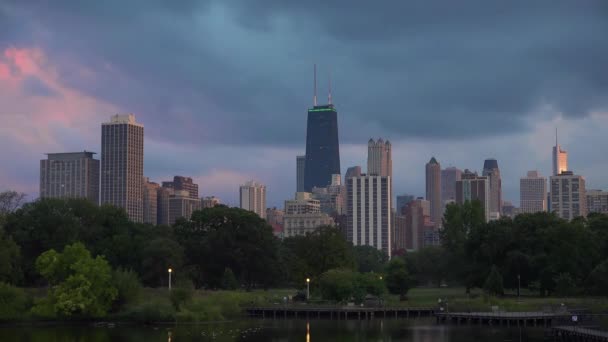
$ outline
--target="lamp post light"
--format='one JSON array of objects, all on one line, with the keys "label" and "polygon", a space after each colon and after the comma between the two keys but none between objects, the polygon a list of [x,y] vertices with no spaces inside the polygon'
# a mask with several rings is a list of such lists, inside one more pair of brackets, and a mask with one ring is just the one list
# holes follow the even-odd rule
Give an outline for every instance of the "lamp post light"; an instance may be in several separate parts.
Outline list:
[{"label": "lamp post light", "polygon": [[518,300],[520,299],[520,274],[517,275],[518,283],[518,288],[517,292]]},{"label": "lamp post light", "polygon": [[307,301],[308,301],[310,297],[309,286],[310,282],[310,278],[306,278],[307,289],[307,293],[306,297]]},{"label": "lamp post light", "polygon": [[172,270],[170,267],[168,270],[168,289],[171,290],[172,286]]}]

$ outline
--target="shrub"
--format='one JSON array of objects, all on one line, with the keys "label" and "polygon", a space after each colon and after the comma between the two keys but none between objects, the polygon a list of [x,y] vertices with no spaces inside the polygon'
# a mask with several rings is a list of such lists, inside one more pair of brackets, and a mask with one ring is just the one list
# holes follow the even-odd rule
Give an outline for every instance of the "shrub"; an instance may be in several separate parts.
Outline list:
[{"label": "shrub", "polygon": [[141,283],[136,273],[131,270],[126,270],[118,269],[112,273],[112,282],[118,292],[117,296],[114,303],[114,309],[117,310],[123,308],[126,304],[135,303],[140,298],[142,287]]},{"label": "shrub", "polygon": [[175,285],[177,286],[171,290],[170,297],[171,302],[175,310],[180,310],[181,306],[192,298],[194,291],[194,287],[191,281],[183,281]]},{"label": "shrub", "polygon": [[502,276],[498,270],[498,268],[494,265],[485,281],[484,286],[484,291],[491,295],[504,295],[503,280]]},{"label": "shrub", "polygon": [[556,295],[565,297],[574,295],[576,291],[576,285],[569,273],[560,273],[555,279],[555,291]]},{"label": "shrub", "polygon": [[353,296],[357,274],[350,270],[344,269],[332,269],[322,274],[320,280],[320,288],[323,299],[332,300],[339,302],[344,302],[349,300]]},{"label": "shrub", "polygon": [[409,290],[411,286],[411,282],[405,261],[399,257],[394,257],[387,266],[386,277],[386,286],[390,293],[399,295],[402,297],[406,295]]},{"label": "shrub", "polygon": [[148,301],[132,307],[124,312],[117,314],[113,317],[114,319],[145,324],[148,324],[162,322],[173,322],[176,318],[176,313],[172,305],[165,300],[156,300],[158,299]]},{"label": "shrub", "polygon": [[596,295],[600,295],[604,296],[608,295],[608,259],[594,268],[588,277],[586,284],[587,291],[591,294]]},{"label": "shrub", "polygon": [[22,318],[24,314],[28,310],[31,305],[31,300],[22,289],[17,288],[8,284],[0,282],[0,321],[10,321]]},{"label": "shrub", "polygon": [[225,268],[221,283],[222,289],[229,290],[236,290],[239,286],[239,285],[235,276],[233,272],[230,268]]}]

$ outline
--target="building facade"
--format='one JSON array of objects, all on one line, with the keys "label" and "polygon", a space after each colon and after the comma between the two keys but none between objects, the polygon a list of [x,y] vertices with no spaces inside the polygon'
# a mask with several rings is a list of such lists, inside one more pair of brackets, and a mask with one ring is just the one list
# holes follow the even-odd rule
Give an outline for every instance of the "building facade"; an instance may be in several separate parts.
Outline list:
[{"label": "building facade", "polygon": [[441,194],[442,202],[445,208],[446,203],[454,202],[456,198],[456,181],[461,180],[462,170],[455,167],[449,167],[441,171]]},{"label": "building facade", "polygon": [[283,237],[290,237],[313,232],[319,227],[323,225],[334,225],[334,221],[332,217],[325,213],[321,212],[321,205],[319,200],[313,198],[312,193],[301,192],[297,192],[294,200],[289,200],[285,201],[285,204],[283,220]]},{"label": "building facade", "polygon": [[143,222],[154,225],[158,225],[158,191],[160,187],[158,183],[150,182],[147,176],[144,181],[143,192]]},{"label": "building facade", "polygon": [[245,184],[240,186],[240,208],[254,212],[262,218],[266,218],[266,186],[260,183],[254,181],[250,181]]},{"label": "building facade", "polygon": [[425,166],[426,182],[426,199],[430,202],[431,220],[434,223],[435,227],[442,227],[443,204],[441,198],[441,166],[433,156]]},{"label": "building facade", "polygon": [[362,173],[361,166],[353,166],[348,168],[345,175],[345,179],[352,177],[357,177],[362,175]]},{"label": "building facade", "polygon": [[586,190],[587,208],[587,213],[599,213],[608,214],[608,192],[599,190]]},{"label": "building facade", "polygon": [[381,138],[376,141],[369,139],[368,146],[367,173],[368,175],[385,176],[390,176],[392,179],[392,160],[391,143],[387,140],[386,142]]},{"label": "building facade", "polygon": [[461,180],[456,182],[456,204],[463,204],[467,201],[479,201],[484,209],[485,218],[487,222],[491,219],[490,209],[490,195],[488,178],[484,176],[478,176],[478,174],[465,169],[465,170],[461,177]]},{"label": "building facade", "polygon": [[415,195],[413,195],[405,194],[396,196],[396,212],[399,216],[399,214],[403,214],[404,209],[407,204],[415,199]]},{"label": "building facade", "polygon": [[174,177],[173,181],[166,181],[162,182],[162,187],[169,188],[173,189],[177,191],[184,191],[182,190],[188,191],[190,198],[195,199],[200,199],[198,194],[199,190],[198,184],[194,183],[191,177],[175,176]]},{"label": "building facade", "polygon": [[174,190],[171,188],[158,187],[157,192],[157,225],[170,225],[169,212],[169,202],[170,196],[174,194]]},{"label": "building facade", "polygon": [[555,213],[561,218],[567,220],[571,220],[576,217],[582,216],[586,216],[587,212],[586,200],[585,179],[579,175],[574,175],[572,171],[562,171],[559,175],[550,177],[551,211]]},{"label": "building facade", "polygon": [[502,207],[502,184],[500,172],[497,161],[496,159],[486,159],[484,162],[484,166],[482,175],[488,178],[490,199],[489,200],[490,212],[493,217],[500,216],[501,211]]},{"label": "building facade", "polygon": [[554,148],[553,146],[552,156],[553,176],[559,176],[563,171],[568,171],[568,156],[567,151],[563,150],[558,143],[557,136],[557,129],[556,132],[556,140]]},{"label": "building facade", "polygon": [[51,153],[47,154],[47,159],[40,160],[40,198],[84,198],[96,204],[99,204],[99,179],[100,161],[93,158],[94,152],[86,152],[60,153]]},{"label": "building facade", "polygon": [[325,187],[331,184],[331,178],[333,174],[340,174],[340,162],[338,132],[337,109],[331,104],[320,106],[316,105],[308,110],[306,145],[306,151],[304,185],[304,191],[311,192],[313,187]]},{"label": "building facade", "polygon": [[199,198],[192,198],[190,192],[187,190],[174,190],[172,195],[169,196],[169,203],[168,220],[169,225],[173,225],[179,218],[185,218],[186,220],[190,220],[193,212],[201,209],[201,202]]},{"label": "building facade", "polygon": [[301,155],[296,157],[296,180],[297,184],[296,188],[296,192],[304,192],[305,190],[304,185],[305,169],[306,157],[305,155]]},{"label": "building facade", "polygon": [[332,176],[332,184],[324,188],[320,188],[314,187],[312,193],[312,197],[320,201],[321,211],[327,214],[333,214],[342,215],[345,213],[346,205],[346,187],[341,182],[341,176],[338,174]]},{"label": "building facade", "polygon": [[541,176],[537,171],[528,171],[527,176],[520,179],[520,206],[519,213],[530,213],[543,212],[547,211],[547,182],[546,178]]},{"label": "building facade", "polygon": [[110,121],[102,124],[101,155],[101,171],[100,175],[101,181],[101,204],[110,204],[125,209],[130,219],[135,222],[143,222],[143,170],[144,148],[144,126],[137,123],[133,114],[113,115]]},{"label": "building facade", "polygon": [[391,212],[392,205],[391,180],[390,176],[360,175],[362,176],[347,178],[347,240],[351,242],[356,246],[361,245],[369,245],[385,252],[390,258],[392,251],[392,231]]}]

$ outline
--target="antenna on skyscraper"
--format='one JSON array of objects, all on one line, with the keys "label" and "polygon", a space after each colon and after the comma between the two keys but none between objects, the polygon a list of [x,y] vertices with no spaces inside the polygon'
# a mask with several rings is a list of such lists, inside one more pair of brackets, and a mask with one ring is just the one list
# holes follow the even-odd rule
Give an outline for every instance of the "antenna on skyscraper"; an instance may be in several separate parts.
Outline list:
[{"label": "antenna on skyscraper", "polygon": [[555,138],[556,140],[555,139],[556,142],[555,146],[558,146],[558,129],[556,126],[555,133]]},{"label": "antenna on skyscraper", "polygon": [[332,104],[332,100],[331,83],[331,70],[329,73],[329,79],[328,84],[329,82],[328,100],[328,104],[330,105]]},{"label": "antenna on skyscraper", "polygon": [[314,106],[317,106],[317,87],[316,70],[316,64],[314,64],[314,78],[313,93],[314,91],[313,102]]}]

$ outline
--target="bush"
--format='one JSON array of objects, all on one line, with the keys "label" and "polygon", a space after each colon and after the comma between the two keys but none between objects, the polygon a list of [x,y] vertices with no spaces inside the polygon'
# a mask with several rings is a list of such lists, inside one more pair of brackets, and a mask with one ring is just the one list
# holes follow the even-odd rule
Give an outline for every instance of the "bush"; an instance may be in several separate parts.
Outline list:
[{"label": "bush", "polygon": [[594,268],[587,279],[586,284],[587,292],[593,295],[599,295],[604,296],[608,295],[608,259]]},{"label": "bush", "polygon": [[177,286],[171,290],[170,295],[170,299],[173,306],[176,310],[180,310],[181,306],[192,298],[194,291],[194,287],[191,281],[184,281],[175,285]]},{"label": "bush", "polygon": [[233,272],[230,268],[225,268],[221,283],[222,289],[227,290],[236,290],[239,286],[239,285],[235,276]]},{"label": "bush", "polygon": [[387,267],[386,276],[386,286],[390,293],[399,295],[403,298],[407,293],[411,286],[411,282],[405,261],[399,257],[394,257],[389,263]]},{"label": "bush", "polygon": [[491,295],[504,295],[503,280],[502,276],[498,270],[498,268],[494,265],[485,281],[484,286],[484,291]]},{"label": "bush", "polygon": [[569,273],[560,273],[555,279],[555,291],[556,295],[564,297],[573,296],[576,292],[576,285]]},{"label": "bush", "polygon": [[22,289],[17,288],[8,284],[0,282],[0,321],[13,321],[22,318],[24,314],[28,310],[31,305],[31,300]]},{"label": "bush", "polygon": [[151,300],[136,306],[132,307],[126,311],[115,315],[112,318],[123,321],[136,322],[136,323],[149,324],[161,322],[174,322],[176,318],[176,312],[172,305],[165,300]]},{"label": "bush", "polygon": [[333,300],[339,302],[346,302],[352,297],[354,293],[357,274],[350,270],[344,269],[332,269],[322,274],[320,280],[320,288],[323,299],[328,300]]},{"label": "bush", "polygon": [[117,296],[114,303],[114,307],[115,311],[121,309],[127,304],[136,303],[140,297],[142,288],[141,283],[136,273],[131,270],[126,270],[118,269],[112,273],[112,282],[118,292]]}]

